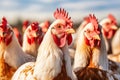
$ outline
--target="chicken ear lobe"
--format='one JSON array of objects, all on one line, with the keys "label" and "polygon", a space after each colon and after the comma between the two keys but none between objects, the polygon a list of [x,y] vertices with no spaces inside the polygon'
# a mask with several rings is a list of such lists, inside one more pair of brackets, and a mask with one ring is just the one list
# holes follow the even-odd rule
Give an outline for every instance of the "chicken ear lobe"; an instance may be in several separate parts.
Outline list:
[{"label": "chicken ear lobe", "polygon": [[29,38],[28,36],[27,40],[30,45],[33,43],[34,43],[35,39],[36,38]]}]

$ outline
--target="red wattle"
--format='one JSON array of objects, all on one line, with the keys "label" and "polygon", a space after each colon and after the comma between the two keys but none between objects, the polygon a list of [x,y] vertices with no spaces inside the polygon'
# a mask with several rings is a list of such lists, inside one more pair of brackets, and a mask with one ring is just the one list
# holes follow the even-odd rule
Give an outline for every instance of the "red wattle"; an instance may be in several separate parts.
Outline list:
[{"label": "red wattle", "polygon": [[69,46],[72,42],[72,35],[70,34],[68,34],[67,38],[68,44]]},{"label": "red wattle", "polygon": [[9,45],[12,40],[12,36],[7,36],[4,40],[7,46],[8,45]]},{"label": "red wattle", "polygon": [[117,30],[110,30],[108,33],[107,38],[110,39],[113,37],[116,31]]},{"label": "red wattle", "polygon": [[52,34],[54,40],[57,46],[62,47],[65,45],[66,39],[66,35],[65,34],[60,38],[59,39],[56,35]]},{"label": "red wattle", "polygon": [[[67,35],[68,34],[63,34],[65,35],[61,36],[61,38],[58,38],[56,35],[52,34],[54,40],[57,46],[61,47],[65,46],[66,42],[67,41],[68,41],[68,45],[70,45],[72,41],[72,37],[71,34]],[[67,40],[66,41],[66,39],[67,39]]]},{"label": "red wattle", "polygon": [[90,42],[89,41],[85,36],[84,40],[85,38],[85,43],[89,46],[90,46]]},{"label": "red wattle", "polygon": [[53,39],[57,46],[61,45],[60,44],[60,42],[57,36],[53,34],[52,35]]},{"label": "red wattle", "polygon": [[2,37],[0,37],[0,44],[2,40]]},{"label": "red wattle", "polygon": [[27,39],[28,43],[31,45],[35,40],[35,38],[30,38],[32,39],[28,38]]},{"label": "red wattle", "polygon": [[42,44],[41,43],[43,39],[43,37],[37,37],[37,40],[38,44]]},{"label": "red wattle", "polygon": [[96,46],[100,47],[100,43],[102,43],[98,40],[93,40],[95,39],[89,40],[85,37],[85,43],[92,48],[95,46]]}]

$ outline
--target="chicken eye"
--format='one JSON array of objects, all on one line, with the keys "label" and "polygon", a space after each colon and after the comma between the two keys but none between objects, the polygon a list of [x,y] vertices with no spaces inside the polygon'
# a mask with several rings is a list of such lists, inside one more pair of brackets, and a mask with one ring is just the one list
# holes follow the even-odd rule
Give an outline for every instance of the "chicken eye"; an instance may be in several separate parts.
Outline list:
[{"label": "chicken eye", "polygon": [[58,25],[57,28],[61,28],[61,25]]},{"label": "chicken eye", "polygon": [[33,30],[29,29],[28,28],[28,32],[31,32]]},{"label": "chicken eye", "polygon": [[106,25],[109,25],[111,23],[106,23]]},{"label": "chicken eye", "polygon": [[85,31],[88,33],[90,33],[90,30]]}]

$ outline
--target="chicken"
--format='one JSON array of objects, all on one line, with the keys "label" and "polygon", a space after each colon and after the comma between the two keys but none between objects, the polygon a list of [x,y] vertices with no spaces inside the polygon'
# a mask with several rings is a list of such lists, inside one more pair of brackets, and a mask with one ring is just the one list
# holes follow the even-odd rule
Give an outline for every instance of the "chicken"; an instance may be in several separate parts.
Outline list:
[{"label": "chicken", "polygon": [[102,27],[102,32],[104,36],[105,40],[106,47],[108,54],[111,54],[112,52],[111,45],[111,41],[117,29],[117,23],[115,17],[111,14],[109,14],[107,18],[106,18],[101,21],[100,20],[100,24]]},{"label": "chicken", "polygon": [[16,27],[13,28],[14,33],[16,36],[20,45],[22,46],[23,39],[22,38],[23,36],[22,35]]},{"label": "chicken", "polygon": [[114,62],[110,60],[108,60],[107,55],[107,53],[105,43],[101,30],[102,27],[99,25],[97,20],[94,15],[90,15],[89,17],[89,21],[91,21],[82,29],[80,34],[78,34],[78,37],[76,50],[74,60],[73,69],[76,70],[76,68],[78,72],[85,68],[85,69],[90,67],[91,68],[97,68],[102,70],[109,71],[112,75],[113,73],[120,76],[120,64]]},{"label": "chicken", "polygon": [[2,23],[0,25],[0,51],[1,49],[0,58],[0,80],[11,80],[11,78],[16,69],[24,63],[27,62],[31,61],[35,61],[36,60],[32,57],[24,53],[14,33],[12,27],[8,24],[6,19],[3,17],[2,19]]},{"label": "chicken", "polygon": [[47,32],[49,25],[50,27],[50,23],[47,19],[45,22],[39,24],[39,25],[42,29],[42,32],[45,33]]},{"label": "chicken", "polygon": [[36,58],[37,57],[38,49],[39,46],[42,40],[44,35],[40,27],[37,22],[33,22],[30,26],[28,26],[23,35],[23,44],[22,48],[24,52],[35,57]]},{"label": "chicken", "polygon": [[76,49],[74,60],[73,69],[79,68],[79,70],[80,70],[86,67],[90,67],[97,68],[105,70],[108,70],[108,62],[106,49],[104,40],[103,36],[101,32],[101,26],[99,25],[97,20],[95,16],[93,15],[89,15],[89,23],[82,29],[81,30],[80,34],[78,34],[78,37]]},{"label": "chicken", "polygon": [[69,16],[68,18],[68,13],[63,9],[59,8],[61,9],[57,9],[54,13],[54,16],[56,19],[50,26],[44,37],[42,42],[40,46],[39,46],[37,59],[35,63],[27,63],[22,66],[17,70],[12,79],[13,80],[26,80],[30,79],[41,80],[76,80],[76,76],[74,74],[72,70],[70,57],[69,54],[68,49],[68,45],[72,42],[72,38],[71,33],[74,33],[74,31],[72,27],[72,22],[70,18]]}]

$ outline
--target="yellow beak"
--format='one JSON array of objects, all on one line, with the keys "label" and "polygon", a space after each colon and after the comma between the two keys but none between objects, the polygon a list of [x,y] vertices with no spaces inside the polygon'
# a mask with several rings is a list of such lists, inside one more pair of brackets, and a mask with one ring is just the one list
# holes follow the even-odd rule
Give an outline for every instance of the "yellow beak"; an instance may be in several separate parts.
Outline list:
[{"label": "yellow beak", "polygon": [[75,30],[72,28],[68,29],[65,30],[67,34],[71,34],[75,33]]},{"label": "yellow beak", "polygon": [[37,33],[34,32],[33,35],[35,37],[37,37]]},{"label": "yellow beak", "polygon": [[99,35],[92,36],[94,37],[94,39],[101,40]]},{"label": "yellow beak", "polygon": [[43,32],[47,32],[48,29],[47,28],[43,28],[42,30]]},{"label": "yellow beak", "polygon": [[118,28],[118,27],[114,25],[110,27],[114,30],[117,30]]}]

